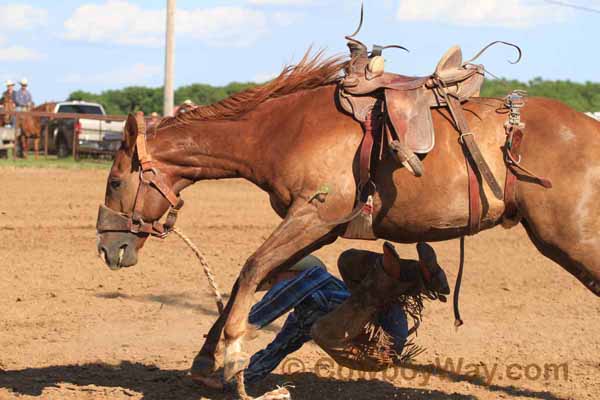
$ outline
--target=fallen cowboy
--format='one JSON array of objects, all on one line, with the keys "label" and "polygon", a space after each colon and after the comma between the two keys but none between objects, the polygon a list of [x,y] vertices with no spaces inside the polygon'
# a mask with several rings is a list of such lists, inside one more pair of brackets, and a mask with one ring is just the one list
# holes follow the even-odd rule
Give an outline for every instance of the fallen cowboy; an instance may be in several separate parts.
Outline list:
[{"label": "fallen cowboy", "polygon": [[[248,384],[255,384],[267,376],[289,355],[300,349],[306,343],[313,340],[339,364],[354,369],[367,371],[382,370],[411,359],[420,349],[407,340],[417,329],[420,323],[424,297],[444,300],[449,291],[445,274],[437,262],[436,255],[432,247],[422,242],[417,245],[419,260],[402,259],[390,243],[386,242],[381,253],[352,249],[341,254],[338,260],[338,266],[343,282],[330,274],[323,262],[310,254],[288,270],[262,284],[258,290],[268,290],[262,300],[253,306],[248,322],[258,330],[263,329],[275,320],[290,311],[282,329],[267,347],[253,355],[244,371],[244,381]],[[194,381],[214,389],[227,389],[234,386],[236,381],[226,385],[221,368],[211,376],[204,376],[192,365],[191,377]],[[286,388],[280,388],[262,397],[266,399],[290,398]],[[413,326],[409,329],[409,319],[413,320]]]}]

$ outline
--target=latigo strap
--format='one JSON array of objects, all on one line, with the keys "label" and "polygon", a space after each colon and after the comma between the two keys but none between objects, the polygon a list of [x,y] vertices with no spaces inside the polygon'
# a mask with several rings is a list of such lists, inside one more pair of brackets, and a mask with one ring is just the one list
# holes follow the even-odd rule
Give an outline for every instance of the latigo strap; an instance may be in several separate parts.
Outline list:
[{"label": "latigo strap", "polygon": [[461,141],[468,151],[469,154],[472,158],[477,168],[477,169],[488,184],[494,195],[497,199],[502,200],[503,198],[503,191],[493,174],[487,163],[483,157],[468,126],[459,100],[451,95],[447,95],[448,107],[454,119],[461,136]]}]

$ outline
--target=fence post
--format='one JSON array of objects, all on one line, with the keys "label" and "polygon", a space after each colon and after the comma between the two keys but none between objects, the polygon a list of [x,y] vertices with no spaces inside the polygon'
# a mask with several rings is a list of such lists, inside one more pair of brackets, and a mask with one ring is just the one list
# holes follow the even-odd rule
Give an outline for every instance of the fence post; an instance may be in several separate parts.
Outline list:
[{"label": "fence post", "polygon": [[14,134],[12,152],[12,157],[13,161],[16,161],[17,145],[17,141],[19,140],[17,136],[17,131],[15,126],[14,130]]},{"label": "fence post", "polygon": [[16,160],[17,145],[19,145],[21,148],[23,158],[27,157],[26,156],[25,151],[26,151],[23,147],[22,139],[19,134],[20,129],[19,128],[19,121],[18,114],[15,114],[14,132],[14,136],[15,142],[14,144],[13,155]]},{"label": "fence post", "polygon": [[78,155],[78,151],[77,146],[78,148],[78,143],[77,130],[73,129],[72,151],[74,161],[78,161],[79,160]]},{"label": "fence post", "polygon": [[49,130],[50,121],[52,121],[52,118],[50,118],[45,126],[44,131],[44,154],[46,160],[48,158]]}]

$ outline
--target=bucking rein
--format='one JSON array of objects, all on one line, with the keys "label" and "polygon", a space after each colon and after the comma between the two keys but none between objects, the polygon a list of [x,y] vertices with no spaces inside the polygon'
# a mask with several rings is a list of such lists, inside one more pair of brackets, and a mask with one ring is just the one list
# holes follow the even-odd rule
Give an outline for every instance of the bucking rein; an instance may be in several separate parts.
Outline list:
[{"label": "bucking rein", "polygon": [[[136,234],[146,234],[163,239],[173,232],[191,249],[196,256],[206,276],[220,315],[224,309],[224,302],[214,275],[205,257],[191,239],[175,226],[178,214],[184,203],[180,196],[174,192],[148,151],[146,144],[146,126],[143,112],[137,112],[135,118],[137,127],[136,148],[137,158],[141,166],[140,173],[140,181],[132,212],[128,213],[117,212],[101,204],[96,228],[98,232],[130,232]],[[540,178],[520,165],[520,156],[514,153],[518,148],[523,135],[524,124],[520,121],[520,111],[524,104],[523,92],[515,91],[506,97],[505,102],[509,117],[505,125],[507,137],[505,148],[505,161],[508,172],[505,190],[505,197],[516,181],[515,168],[537,179],[545,187],[551,187],[551,183],[544,178]],[[165,222],[145,222],[141,216],[143,208],[143,194],[151,186],[157,189],[170,205]],[[333,227],[344,224],[358,222],[366,213],[372,222],[372,199],[363,200],[361,191],[365,188],[358,186],[356,207],[347,216],[339,220],[326,223],[327,226]],[[456,329],[463,324],[459,309],[459,297],[464,267],[465,235],[460,237],[460,262],[454,292],[453,308]],[[315,200],[325,202],[330,188],[324,185],[306,200],[308,204]],[[511,212],[512,203],[506,200],[506,212]],[[364,152],[364,141],[358,151]],[[462,132],[461,138],[471,134]]]}]

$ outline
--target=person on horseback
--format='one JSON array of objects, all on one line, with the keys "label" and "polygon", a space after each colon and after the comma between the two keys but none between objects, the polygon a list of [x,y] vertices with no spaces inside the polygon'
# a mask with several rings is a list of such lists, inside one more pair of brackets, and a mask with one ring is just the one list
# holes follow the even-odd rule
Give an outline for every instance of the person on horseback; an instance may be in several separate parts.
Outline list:
[{"label": "person on horseback", "polygon": [[[425,243],[418,243],[419,261],[401,259],[391,244],[386,241],[383,253],[352,249],[340,254],[338,265],[343,281],[330,274],[322,261],[313,255],[307,256],[288,270],[261,284],[257,290],[268,290],[263,299],[253,307],[249,317],[250,324],[259,330],[264,328],[283,315],[290,311],[282,329],[267,347],[253,355],[244,373],[245,383],[256,383],[271,373],[286,356],[298,350],[308,341],[314,340],[337,361],[354,369],[373,370],[390,364],[375,366],[373,360],[361,360],[351,359],[339,349],[350,349],[355,341],[365,345],[363,328],[370,320],[381,329],[381,333],[387,337],[391,357],[388,362],[402,361],[402,354],[410,331],[405,304],[400,300],[402,295],[409,293],[416,295],[422,291],[432,291],[443,295],[449,293],[446,275],[437,262],[435,251]],[[196,382],[215,389],[224,388],[220,370],[212,378],[195,374],[193,364],[190,377]],[[360,327],[352,330],[350,324]]]},{"label": "person on horseback", "polygon": [[[4,92],[2,96],[2,103],[4,111],[9,112],[15,112],[15,104],[13,99],[14,93],[14,88],[15,84],[10,80],[6,80],[6,88],[8,88]],[[4,114],[3,122],[5,126],[9,126],[13,124],[15,118],[9,114]]]},{"label": "person on horseback", "polygon": [[[37,159],[39,155],[40,132],[36,130],[29,131],[24,125],[26,124],[26,120],[32,117],[26,116],[20,116],[19,123],[21,130],[20,139],[23,157],[27,159],[27,154],[29,150],[29,139],[33,137],[35,157]],[[20,89],[13,93],[13,100],[16,106],[16,111],[30,111],[34,105],[31,93],[28,89],[28,80],[24,77],[20,82]]]},{"label": "person on horseback", "polygon": [[34,103],[33,104],[32,96],[28,88],[28,80],[24,77],[20,82],[21,87],[19,91],[13,93],[13,100],[16,105],[18,111],[26,111],[32,107]]}]

